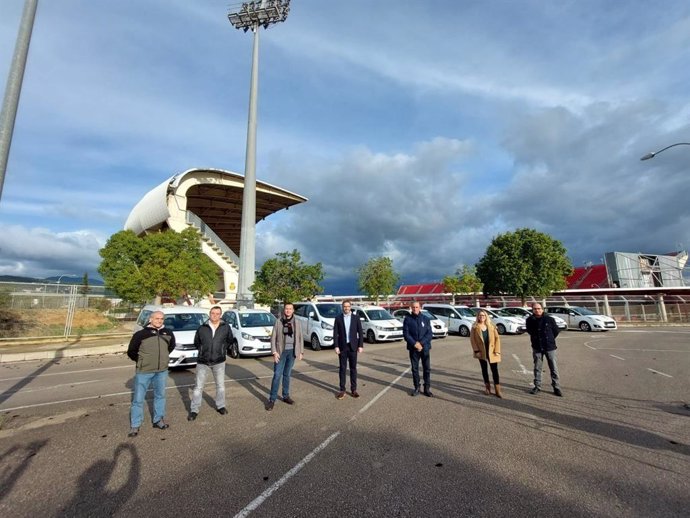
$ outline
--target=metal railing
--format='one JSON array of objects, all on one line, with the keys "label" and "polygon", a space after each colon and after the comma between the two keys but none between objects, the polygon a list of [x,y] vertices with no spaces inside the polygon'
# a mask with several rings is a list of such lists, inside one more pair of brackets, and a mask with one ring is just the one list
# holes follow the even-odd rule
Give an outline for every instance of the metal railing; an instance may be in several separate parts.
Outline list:
[{"label": "metal railing", "polygon": [[239,265],[239,258],[207,224],[196,214],[188,210],[186,213],[186,223],[192,225],[200,232],[202,236],[206,238],[219,249],[221,253],[230,259],[235,265]]}]

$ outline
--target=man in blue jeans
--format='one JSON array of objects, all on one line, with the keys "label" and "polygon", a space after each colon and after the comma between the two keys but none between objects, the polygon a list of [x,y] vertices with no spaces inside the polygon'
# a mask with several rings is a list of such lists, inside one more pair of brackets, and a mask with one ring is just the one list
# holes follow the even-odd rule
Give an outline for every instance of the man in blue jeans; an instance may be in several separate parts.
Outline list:
[{"label": "man in blue jeans", "polygon": [[153,427],[164,430],[170,426],[165,422],[166,387],[168,372],[169,354],[175,347],[175,339],[172,331],[163,327],[164,323],[164,314],[160,311],[155,311],[150,315],[148,326],[134,334],[129,344],[127,354],[130,359],[136,362],[136,366],[130,415],[131,428],[128,437],[136,437],[143,422],[143,405],[146,393],[150,385],[153,385],[154,395],[154,408]]},{"label": "man in blue jeans", "polygon": [[544,312],[542,305],[538,303],[533,303],[532,308],[533,314],[526,319],[526,328],[531,340],[531,345],[533,354],[534,368],[534,386],[529,393],[536,394],[541,391],[543,360],[546,357],[551,376],[553,390],[555,395],[561,397],[563,396],[560,386],[560,382],[557,364],[556,347],[556,338],[559,334],[559,330],[554,319]]},{"label": "man in blue jeans", "polygon": [[273,410],[282,377],[282,398],[285,403],[293,405],[294,401],[290,396],[290,379],[295,360],[302,360],[304,343],[301,329],[294,317],[294,307],[292,303],[285,303],[282,317],[275,322],[271,337],[271,346],[274,362],[274,373],[271,386],[271,392],[266,407],[267,412]]}]

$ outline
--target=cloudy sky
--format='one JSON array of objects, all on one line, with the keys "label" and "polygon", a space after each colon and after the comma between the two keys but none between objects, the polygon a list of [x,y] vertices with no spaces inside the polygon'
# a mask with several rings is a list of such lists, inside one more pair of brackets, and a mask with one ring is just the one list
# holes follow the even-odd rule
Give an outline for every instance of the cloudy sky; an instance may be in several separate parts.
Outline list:
[{"label": "cloudy sky", "polygon": [[[651,5],[648,0],[520,0],[426,0],[292,0],[289,20],[261,32],[257,178],[309,197],[307,203],[267,219],[257,226],[257,266],[278,252],[297,248],[307,262],[322,261],[327,275],[326,292],[353,293],[357,267],[373,256],[390,256],[405,283],[436,281],[463,264],[476,264],[495,234],[526,226],[545,232],[564,243],[575,266],[600,261],[606,251],[661,253],[690,246],[690,146],[679,146],[642,163],[641,155],[676,142],[690,142],[690,3],[685,0],[665,0]],[[172,175],[193,167],[215,167],[243,173],[252,37],[228,24],[226,0],[40,0],[0,208],[0,274],[44,276],[97,271],[99,249],[111,234],[122,229],[130,210],[145,193]],[[7,77],[24,0],[3,0],[0,9],[0,79]]]}]

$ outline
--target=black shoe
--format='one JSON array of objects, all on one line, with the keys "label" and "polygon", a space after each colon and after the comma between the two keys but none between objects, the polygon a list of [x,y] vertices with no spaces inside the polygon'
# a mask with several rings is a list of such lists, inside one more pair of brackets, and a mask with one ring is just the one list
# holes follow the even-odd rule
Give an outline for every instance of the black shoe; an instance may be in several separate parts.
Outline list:
[{"label": "black shoe", "polygon": [[267,411],[272,411],[274,407],[274,401],[270,400],[269,400],[266,405],[265,408]]},{"label": "black shoe", "polygon": [[283,400],[286,404],[293,405],[295,402],[291,397],[287,396],[288,397],[284,397]]},{"label": "black shoe", "polygon": [[351,396],[354,398],[359,398],[360,396],[356,390],[354,390],[351,392]]},{"label": "black shoe", "polygon": [[419,388],[416,388],[409,394],[413,397],[418,396],[420,393]]},{"label": "black shoe", "polygon": [[187,421],[193,421],[197,419],[198,413],[196,412],[190,412],[187,419],[189,420]]},{"label": "black shoe", "polygon": [[217,412],[221,415],[226,415],[228,412],[226,408],[224,407],[217,409]]},{"label": "black shoe", "polygon": [[554,388],[554,394],[559,397],[563,397],[563,396],[562,392],[560,388]]},{"label": "black shoe", "polygon": [[137,436],[139,431],[139,428],[131,428],[130,432],[128,433],[128,437],[132,438]]},{"label": "black shoe", "polygon": [[540,388],[536,386],[529,391],[530,394],[536,394],[540,392]]},{"label": "black shoe", "polygon": [[425,388],[424,392],[423,392],[425,396],[430,397],[434,397],[433,393],[430,390],[426,389]]},{"label": "black shoe", "polygon": [[165,429],[169,428],[169,425],[162,419],[157,422],[153,424],[153,427],[161,430],[165,430]]}]

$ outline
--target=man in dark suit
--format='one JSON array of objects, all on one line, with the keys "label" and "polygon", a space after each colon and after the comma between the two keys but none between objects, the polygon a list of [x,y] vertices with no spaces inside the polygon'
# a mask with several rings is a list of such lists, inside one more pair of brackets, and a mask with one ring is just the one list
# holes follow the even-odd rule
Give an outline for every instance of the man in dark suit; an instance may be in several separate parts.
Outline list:
[{"label": "man in dark suit", "polygon": [[427,397],[434,397],[430,389],[430,353],[432,336],[431,326],[431,322],[425,315],[421,314],[421,307],[419,302],[414,301],[411,305],[411,314],[406,316],[403,323],[403,334],[409,353],[413,379],[414,389],[411,393],[412,396],[417,396],[420,392],[419,363],[421,359],[423,369],[424,393]]},{"label": "man in dark suit", "polygon": [[357,355],[363,351],[363,328],[359,317],[351,313],[351,303],[348,299],[342,302],[343,312],[335,318],[334,327],[334,337],[335,352],[339,358],[339,391],[336,395],[337,399],[342,400],[345,395],[346,371],[348,361],[350,368],[351,396],[355,398],[359,397],[357,390]]}]

